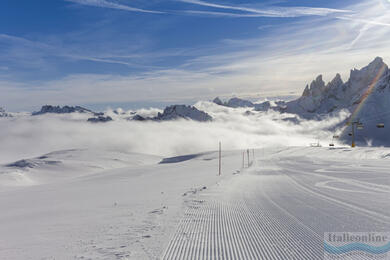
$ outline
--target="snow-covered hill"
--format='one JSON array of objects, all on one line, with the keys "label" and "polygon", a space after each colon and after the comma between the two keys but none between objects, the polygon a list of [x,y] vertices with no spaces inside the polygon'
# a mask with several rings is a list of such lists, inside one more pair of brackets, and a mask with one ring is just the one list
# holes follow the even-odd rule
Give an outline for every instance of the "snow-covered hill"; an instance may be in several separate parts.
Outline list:
[{"label": "snow-covered hill", "polygon": [[165,159],[159,156],[92,149],[72,149],[55,151],[32,158],[26,158],[24,163],[19,162],[0,165],[0,259],[28,259],[213,259],[217,258],[232,259],[323,259],[323,234],[329,230],[348,231],[374,230],[388,232],[390,220],[388,197],[390,192],[389,148],[358,148],[354,150],[345,147],[336,149],[305,147],[278,147],[266,149],[258,149],[249,155],[254,164],[249,168],[242,169],[242,150],[222,152],[222,176],[218,175],[218,152],[210,152]]}]

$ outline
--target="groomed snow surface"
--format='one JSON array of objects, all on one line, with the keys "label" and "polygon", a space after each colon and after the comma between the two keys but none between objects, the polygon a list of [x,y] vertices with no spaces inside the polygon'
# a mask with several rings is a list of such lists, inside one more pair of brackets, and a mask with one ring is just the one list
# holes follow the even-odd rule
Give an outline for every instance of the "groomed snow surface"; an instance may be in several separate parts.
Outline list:
[{"label": "groomed snow surface", "polygon": [[380,148],[367,148],[276,147],[255,150],[250,156],[254,163],[248,168],[242,169],[242,151],[223,151],[222,176],[218,176],[218,164],[217,151],[165,159],[157,156],[92,150],[68,150],[58,151],[20,162],[2,166],[0,170],[0,259],[275,259],[323,259],[323,232],[361,231],[386,232],[390,230],[390,160],[390,149]]}]

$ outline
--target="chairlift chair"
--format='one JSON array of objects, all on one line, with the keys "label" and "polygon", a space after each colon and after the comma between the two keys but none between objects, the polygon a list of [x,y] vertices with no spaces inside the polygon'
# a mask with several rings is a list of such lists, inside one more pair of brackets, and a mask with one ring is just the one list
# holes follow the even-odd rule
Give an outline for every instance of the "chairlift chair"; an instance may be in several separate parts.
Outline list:
[{"label": "chairlift chair", "polygon": [[384,128],[384,123],[379,123],[375,126],[378,128]]}]

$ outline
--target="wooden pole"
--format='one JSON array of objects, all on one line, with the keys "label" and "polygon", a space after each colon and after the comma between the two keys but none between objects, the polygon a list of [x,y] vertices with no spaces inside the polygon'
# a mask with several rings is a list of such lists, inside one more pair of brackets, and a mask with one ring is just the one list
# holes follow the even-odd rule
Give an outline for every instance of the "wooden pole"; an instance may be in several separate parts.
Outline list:
[{"label": "wooden pole", "polygon": [[242,159],[242,168],[246,167],[245,166],[244,160],[245,158],[245,153],[243,150],[242,156],[243,154]]},{"label": "wooden pole", "polygon": [[247,155],[248,165],[248,169],[250,165],[249,153],[249,149],[247,149]]},{"label": "wooden pole", "polygon": [[221,142],[219,142],[219,175],[221,175]]}]

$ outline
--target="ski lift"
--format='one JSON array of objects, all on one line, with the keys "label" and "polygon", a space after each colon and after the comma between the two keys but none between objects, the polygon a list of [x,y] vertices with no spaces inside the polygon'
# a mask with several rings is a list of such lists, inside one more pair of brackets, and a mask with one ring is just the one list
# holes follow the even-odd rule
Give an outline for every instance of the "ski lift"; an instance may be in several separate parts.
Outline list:
[{"label": "ski lift", "polygon": [[334,143],[334,139],[338,139],[340,137],[338,135],[334,135],[333,134],[332,141],[329,145],[330,147],[334,147],[336,145]]},{"label": "ski lift", "polygon": [[364,127],[362,123],[358,123],[357,125],[357,129],[363,129]]},{"label": "ski lift", "polygon": [[378,128],[384,128],[384,123],[380,123],[375,126]]}]

